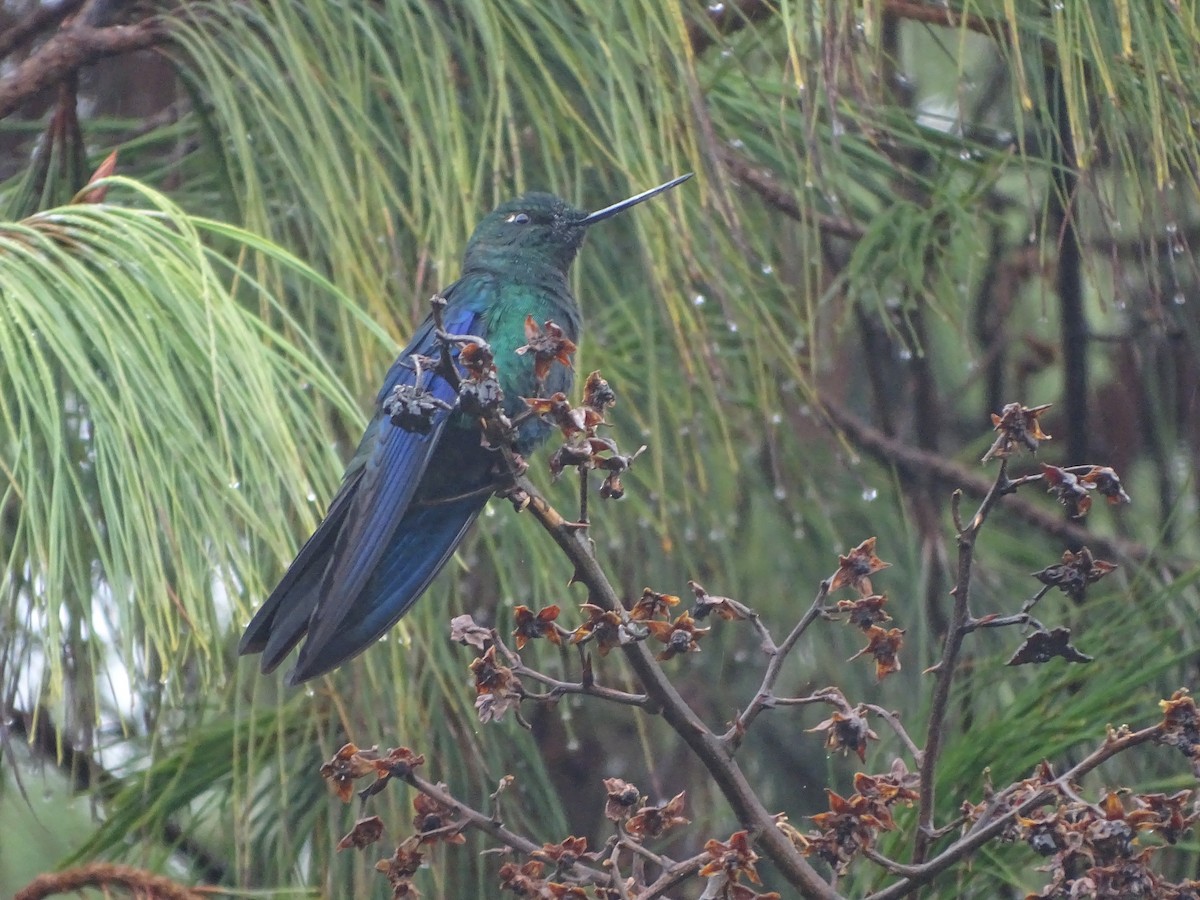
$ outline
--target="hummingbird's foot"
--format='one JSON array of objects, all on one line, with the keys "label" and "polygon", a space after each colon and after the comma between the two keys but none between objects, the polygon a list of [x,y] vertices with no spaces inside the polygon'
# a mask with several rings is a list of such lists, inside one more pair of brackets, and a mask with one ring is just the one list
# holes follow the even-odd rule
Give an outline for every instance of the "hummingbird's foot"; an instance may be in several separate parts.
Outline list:
[{"label": "hummingbird's foot", "polygon": [[531,496],[523,489],[516,486],[503,488],[496,491],[496,496],[502,499],[508,500],[513,504],[515,511],[520,512],[524,511],[531,503]]}]

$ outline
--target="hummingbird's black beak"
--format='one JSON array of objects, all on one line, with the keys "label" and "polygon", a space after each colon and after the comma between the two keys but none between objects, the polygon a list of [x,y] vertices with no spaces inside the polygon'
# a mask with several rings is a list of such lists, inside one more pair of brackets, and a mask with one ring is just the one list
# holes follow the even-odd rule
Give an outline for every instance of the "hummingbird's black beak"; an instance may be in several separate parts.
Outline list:
[{"label": "hummingbird's black beak", "polygon": [[694,173],[687,173],[658,186],[599,210],[592,212],[579,222],[580,225],[588,226],[608,218],[670,189],[691,178]]}]

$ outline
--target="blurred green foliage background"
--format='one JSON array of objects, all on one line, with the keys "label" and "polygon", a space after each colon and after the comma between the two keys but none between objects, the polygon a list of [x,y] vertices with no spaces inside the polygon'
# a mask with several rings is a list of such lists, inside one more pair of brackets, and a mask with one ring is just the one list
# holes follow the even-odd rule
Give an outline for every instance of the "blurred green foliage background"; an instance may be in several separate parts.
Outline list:
[{"label": "blurred green foliage background", "polygon": [[[667,852],[689,852],[737,827],[713,789],[661,721],[582,699],[525,711],[534,728],[476,722],[466,652],[448,641],[448,619],[462,611],[506,629],[513,605],[572,607],[585,600],[534,523],[494,503],[453,566],[398,629],[353,663],[304,691],[288,691],[232,656],[237,635],[331,498],[380,377],[437,288],[451,281],[473,222],[502,198],[544,188],[591,209],[688,170],[698,178],[591,237],[573,274],[588,323],[576,368],[600,368],[619,394],[614,433],[627,446],[650,445],[628,478],[628,499],[595,510],[594,538],[604,563],[631,600],[645,587],[685,595],[688,577],[757,609],[778,635],[792,625],[845,551],[872,534],[892,567],[875,580],[905,637],[902,672],[878,684],[853,629],[822,623],[798,649],[779,688],[794,694],[837,683],[849,697],[900,710],[918,736],[954,573],[950,491],[979,477],[993,413],[1005,402],[1051,403],[1045,461],[1116,465],[1135,504],[1092,512],[1092,549],[1122,565],[1078,607],[1053,594],[1040,607],[1043,621],[1068,625],[1091,665],[1003,668],[1020,638],[1008,631],[972,635],[941,775],[942,820],[979,795],[985,766],[996,784],[1025,776],[1040,759],[1071,760],[1103,737],[1106,724],[1153,721],[1158,699],[1195,680],[1197,503],[1200,456],[1197,125],[1200,47],[1195,2],[901,2],[504,2],[216,0],[162,9],[170,41],[98,64],[35,94],[0,122],[0,704],[5,721],[0,820],[25,823],[0,842],[0,894],[67,859],[113,858],[256,895],[384,896],[372,855],[332,854],[353,813],[333,802],[315,771],[343,741],[414,746],[461,797],[481,802],[506,772],[519,779],[505,822],[542,840],[602,833],[603,777],[624,777],[663,800],[686,787],[693,824]],[[827,754],[812,728],[826,713],[806,708],[765,714],[739,754],[769,806],[802,823],[861,766]],[[1012,612],[1037,588],[1030,576],[1081,539],[1036,490],[1006,503],[978,548],[974,612]],[[765,662],[748,627],[722,626],[671,669],[705,721],[720,727],[752,696]],[[1017,897],[1045,882],[1026,847],[991,847],[937,897]],[[423,873],[430,896],[493,895],[494,865],[476,838]],[[1182,769],[1165,751],[1107,765],[1094,785],[1177,789]],[[120,163],[103,204],[69,204],[111,149]],[[865,771],[884,771],[904,749],[888,735],[870,749]],[[536,646],[526,658],[553,673],[570,672],[572,656]],[[861,865],[840,886],[857,896],[887,880]],[[615,653],[596,667],[606,682],[625,687],[628,676]],[[409,798],[393,790],[384,821],[408,823]],[[38,39],[1,47],[7,60],[37,59]],[[116,4],[114,22],[142,22],[154,9]],[[565,511],[575,491],[533,471]],[[36,5],[10,3],[1,15],[18,24]]]}]

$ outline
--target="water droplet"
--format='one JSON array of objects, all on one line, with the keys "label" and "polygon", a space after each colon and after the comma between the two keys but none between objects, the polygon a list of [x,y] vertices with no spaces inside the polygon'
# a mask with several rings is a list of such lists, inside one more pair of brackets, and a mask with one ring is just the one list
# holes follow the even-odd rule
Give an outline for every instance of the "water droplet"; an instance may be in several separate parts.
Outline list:
[{"label": "water droplet", "polygon": [[716,2],[708,4],[708,12],[713,15],[718,15],[724,12],[725,8],[725,4],[721,2]]},{"label": "water droplet", "polygon": [[769,263],[764,263],[761,267],[762,274],[766,275],[770,275],[774,272],[773,266]]},{"label": "water droplet", "polygon": [[706,302],[706,297],[702,294],[696,294],[693,298],[692,302],[694,307],[699,307],[703,306]]},{"label": "water droplet", "polygon": [[730,148],[738,149],[742,149],[746,146],[743,140],[739,138],[734,138],[729,141]]},{"label": "water droplet", "polygon": [[739,327],[737,323],[731,320],[727,320],[726,324],[728,329],[732,333],[738,333]]},{"label": "water droplet", "polygon": [[1167,235],[1175,235],[1178,231],[1178,224],[1174,222],[1170,222],[1166,224],[1165,229]]},{"label": "water droplet", "polygon": [[1117,299],[1114,304],[1117,310],[1125,310],[1127,305],[1125,299]]},{"label": "water droplet", "polygon": [[1186,295],[1182,292],[1176,292],[1173,298],[1173,303],[1178,306],[1184,305],[1186,302]]},{"label": "water droplet", "polygon": [[1184,244],[1182,240],[1171,240],[1171,250],[1172,254],[1177,256],[1183,254],[1185,249]]},{"label": "water droplet", "polygon": [[307,491],[306,496],[307,501],[311,503],[315,503],[317,499],[317,494],[311,489]]},{"label": "water droplet", "polygon": [[913,353],[908,347],[901,347],[897,353],[898,358],[903,361],[910,361],[913,357]]},{"label": "water droplet", "polygon": [[771,415],[770,420],[771,424],[778,425],[782,423],[782,415],[777,412]]},{"label": "water droplet", "polygon": [[971,151],[967,149],[960,150],[959,156],[960,160],[966,161],[970,161],[973,157]]},{"label": "water droplet", "polygon": [[235,479],[229,482],[228,487],[232,490],[240,490],[241,485],[240,481]]},{"label": "water droplet", "polygon": [[726,48],[721,51],[720,56],[727,59],[733,57],[733,52],[731,48]]},{"label": "water droplet", "polygon": [[578,738],[572,736],[568,741],[566,746],[569,753],[577,753],[581,748],[581,743]]},{"label": "water droplet", "polygon": [[867,487],[862,492],[862,499],[867,502],[871,502],[877,499],[878,495],[878,490],[872,487]]},{"label": "water droplet", "polygon": [[781,485],[776,485],[773,492],[774,499],[781,502],[787,498],[787,490]]}]

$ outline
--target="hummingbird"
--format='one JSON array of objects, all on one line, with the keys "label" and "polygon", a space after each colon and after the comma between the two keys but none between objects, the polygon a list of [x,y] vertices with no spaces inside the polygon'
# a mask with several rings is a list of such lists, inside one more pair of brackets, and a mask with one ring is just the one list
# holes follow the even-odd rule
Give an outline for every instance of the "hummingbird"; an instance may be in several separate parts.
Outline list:
[{"label": "hummingbird", "polygon": [[[362,652],[398,622],[450,559],[497,486],[496,451],[484,445],[478,417],[461,408],[453,374],[435,366],[422,371],[421,360],[437,359],[447,347],[446,334],[478,336],[491,348],[506,415],[513,417],[526,407],[522,398],[570,391],[574,373],[567,365],[554,365],[538,379],[532,354],[517,353],[526,343],[526,319],[552,321],[573,344],[579,340],[583,316],[568,284],[568,273],[590,227],[690,179],[689,173],[592,213],[577,209],[551,193],[533,192],[501,204],[481,220],[467,243],[460,278],[439,293],[444,300],[440,317],[427,316],[387,373],[371,419],[324,518],[246,628],[239,645],[239,655],[261,653],[261,672],[272,672],[303,638],[304,643],[286,681],[294,685],[328,672]],[[418,391],[429,401],[419,427],[400,427],[388,401],[403,390]],[[524,456],[547,437],[551,426],[534,417],[517,426],[512,449]],[[456,366],[462,345],[449,351]]]}]

